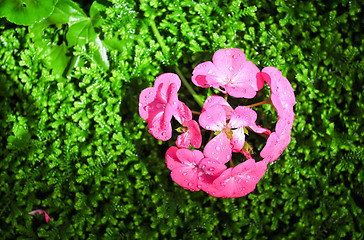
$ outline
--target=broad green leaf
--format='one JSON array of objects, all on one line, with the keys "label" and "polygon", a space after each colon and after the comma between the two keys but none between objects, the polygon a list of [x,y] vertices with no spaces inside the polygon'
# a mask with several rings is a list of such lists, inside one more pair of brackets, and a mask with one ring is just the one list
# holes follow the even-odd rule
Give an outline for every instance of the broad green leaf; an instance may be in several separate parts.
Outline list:
[{"label": "broad green leaf", "polygon": [[50,16],[53,11],[58,0],[0,0],[0,17],[6,17],[8,21],[12,22],[19,25],[30,25],[41,21]]}]

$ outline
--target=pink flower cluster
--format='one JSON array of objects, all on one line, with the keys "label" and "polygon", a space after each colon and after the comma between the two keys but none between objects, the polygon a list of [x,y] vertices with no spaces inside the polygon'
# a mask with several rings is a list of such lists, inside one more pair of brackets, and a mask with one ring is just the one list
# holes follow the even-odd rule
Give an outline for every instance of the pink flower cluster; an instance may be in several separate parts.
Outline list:
[{"label": "pink flower cluster", "polygon": [[[177,94],[181,84],[178,75],[171,73],[165,73],[156,78],[154,86],[144,89],[141,93],[139,99],[139,115],[148,122],[149,132],[156,138],[163,141],[169,140],[172,136],[171,121],[173,117],[182,125],[178,129],[181,134],[177,137],[176,145],[169,148],[166,153],[166,163],[171,172],[172,180],[181,186],[192,191],[202,190],[215,197],[233,198],[243,196],[253,191],[266,171],[268,163],[276,160],[282,153],[289,143],[291,138],[290,134],[294,118],[293,106],[295,105],[295,96],[291,85],[278,69],[271,67],[266,67],[261,71],[251,61],[247,61],[243,52],[238,49],[221,49],[214,53],[213,60],[197,65],[192,74],[192,82],[196,85],[204,88],[211,87],[227,95],[237,98],[253,98],[260,89],[267,83],[271,91],[270,101],[278,113],[278,119],[274,133],[256,124],[257,114],[250,106],[237,106],[234,110],[225,98],[217,95],[209,96],[205,101],[197,122],[193,119],[192,112],[184,103],[179,100]],[[263,160],[256,162],[251,155],[251,147],[245,140],[248,130],[268,136],[267,142],[260,154]],[[214,137],[205,144],[203,151],[198,150],[202,144],[201,126],[204,132],[210,131]],[[232,162],[232,153],[242,153],[247,160],[235,166]],[[225,166],[230,161],[230,167]]]}]

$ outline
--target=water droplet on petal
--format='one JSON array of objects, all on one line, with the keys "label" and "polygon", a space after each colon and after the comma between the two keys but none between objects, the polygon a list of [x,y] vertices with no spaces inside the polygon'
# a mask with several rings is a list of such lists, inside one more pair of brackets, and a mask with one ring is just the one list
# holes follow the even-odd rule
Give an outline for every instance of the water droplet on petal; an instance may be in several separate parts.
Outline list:
[{"label": "water droplet on petal", "polygon": [[212,172],[216,169],[212,167],[208,169],[211,173]]},{"label": "water droplet on petal", "polygon": [[188,174],[185,172],[184,171],[183,176],[186,176]]},{"label": "water droplet on petal", "polygon": [[233,67],[230,66],[229,69],[231,72],[233,69]]},{"label": "water droplet on petal", "polygon": [[220,151],[220,147],[218,145],[216,148],[217,151]]}]

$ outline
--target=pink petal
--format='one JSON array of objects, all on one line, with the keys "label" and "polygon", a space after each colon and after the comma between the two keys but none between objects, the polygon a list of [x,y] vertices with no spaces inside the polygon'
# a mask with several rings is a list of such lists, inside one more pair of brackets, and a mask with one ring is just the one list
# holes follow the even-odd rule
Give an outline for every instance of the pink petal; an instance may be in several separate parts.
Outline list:
[{"label": "pink petal", "polygon": [[262,71],[261,77],[267,82],[271,89],[272,94],[271,97],[272,102],[278,112],[282,109],[293,106],[296,104],[294,93],[291,85],[287,78],[283,77],[281,71],[274,67],[265,67]]},{"label": "pink petal", "polygon": [[248,99],[254,98],[256,94],[256,90],[254,90],[254,88],[248,85],[232,84],[227,84],[226,86],[226,90],[229,95],[238,98],[250,98]]},{"label": "pink petal", "polygon": [[237,73],[231,77],[230,81],[225,85],[227,92],[232,96],[236,97],[253,98],[256,94],[257,89],[258,91],[258,81],[261,88],[261,79],[257,77],[260,72],[259,68],[251,61],[245,61],[240,64],[239,68]]},{"label": "pink petal", "polygon": [[204,173],[205,174],[213,176],[217,176],[227,168],[225,164],[223,164],[219,161],[212,158],[205,158],[201,160],[199,164],[201,169]]},{"label": "pink petal", "polygon": [[166,99],[168,99],[168,94],[169,94],[168,90],[169,86],[175,84],[176,86],[177,91],[178,91],[181,85],[181,81],[178,75],[173,73],[166,73],[159,75],[155,80],[154,86],[158,88],[158,89],[161,93],[163,98]]},{"label": "pink petal", "polygon": [[181,134],[177,137],[176,144],[179,148],[189,148],[191,144],[194,148],[200,148],[202,141],[202,137],[198,123],[195,120],[191,120],[187,122],[186,121],[184,126],[187,127],[188,127],[188,129],[185,133]]},{"label": "pink petal", "polygon": [[275,131],[269,137],[266,144],[260,153],[260,156],[264,158],[264,160],[272,162],[276,160],[282,154],[284,150],[288,145],[291,139],[291,135],[287,133],[287,134],[278,135]]},{"label": "pink petal", "polygon": [[225,133],[222,132],[216,136],[211,140],[207,143],[204,149],[204,155],[206,158],[210,158],[214,159],[218,161],[222,164],[224,164],[230,160],[232,155],[232,151],[231,149],[229,140]]},{"label": "pink petal", "polygon": [[221,131],[226,125],[226,113],[223,107],[219,105],[215,105],[210,107],[205,111],[200,114],[199,119],[200,126],[207,130],[217,131]]},{"label": "pink petal", "polygon": [[200,130],[199,124],[194,120],[190,120],[192,121],[187,122],[186,126],[188,127],[188,131],[190,135],[190,137],[191,145],[195,148],[200,148],[202,141],[202,136]]},{"label": "pink petal", "polygon": [[184,166],[179,160],[177,157],[176,153],[178,149],[177,147],[173,146],[172,145],[167,151],[165,155],[166,160],[167,168],[171,170],[175,169],[175,168]]},{"label": "pink petal", "polygon": [[233,132],[232,137],[231,143],[232,147],[232,151],[235,152],[240,152],[244,146],[245,142],[245,137],[244,128],[242,127],[232,131]]},{"label": "pink petal", "polygon": [[176,110],[176,114],[174,116],[179,123],[182,124],[192,119],[192,114],[191,110],[183,103],[184,102],[178,101],[178,105]]},{"label": "pink petal", "polygon": [[293,109],[287,109],[280,115],[282,116],[278,116],[278,121],[277,121],[275,129],[277,134],[280,135],[288,133],[288,135],[291,131],[293,125],[294,117]]},{"label": "pink petal", "polygon": [[213,56],[213,62],[216,67],[218,70],[218,74],[219,76],[223,76],[225,78],[223,82],[226,83],[230,80],[231,77],[237,75],[241,68],[241,66],[246,60],[245,54],[239,49],[235,48],[233,49],[221,49],[215,52]]},{"label": "pink petal", "polygon": [[214,159],[210,158],[205,158],[201,160],[199,166],[200,164],[201,173],[199,176],[199,188],[204,191],[208,193],[214,192],[216,188],[212,184],[213,182],[226,168],[225,164],[222,164],[218,161]]},{"label": "pink petal", "polygon": [[271,134],[271,131],[268,129],[262,127],[258,125],[256,125],[255,121],[254,123],[248,126],[251,130],[257,133],[263,133],[269,135]]},{"label": "pink petal", "polygon": [[46,213],[47,212],[41,209],[36,209],[38,210],[34,210],[30,212],[28,212],[28,214],[33,215],[35,215],[35,213],[42,214],[44,213],[46,222],[48,223],[48,222],[50,218],[48,214]]},{"label": "pink petal", "polygon": [[236,128],[248,126],[254,124],[257,118],[257,113],[252,109],[246,106],[238,106],[232,113],[230,121],[228,125],[231,128]]},{"label": "pink petal", "polygon": [[156,95],[156,91],[157,89],[153,87],[149,87],[149,88],[144,89],[141,93],[139,97],[139,113],[142,118],[142,119],[147,120],[149,115],[149,111],[148,111],[150,107],[149,104],[153,102],[155,99]]},{"label": "pink petal", "polygon": [[193,71],[192,74],[192,82],[197,86],[204,87],[202,88],[211,87],[215,85],[216,85],[216,74],[217,70],[215,66],[211,61],[207,61],[196,66]]},{"label": "pink petal", "polygon": [[185,167],[180,167],[173,170],[172,169],[171,176],[172,180],[184,188],[193,191],[199,191],[200,189],[198,183],[198,170],[195,170],[195,169],[188,166],[183,166]]},{"label": "pink petal", "polygon": [[256,185],[264,174],[266,170],[267,162],[263,161],[255,163],[254,159],[249,159],[233,168],[230,168],[223,172],[219,177],[214,180],[213,185],[215,185],[217,191],[211,194],[216,197],[232,198],[244,196],[251,192],[255,189]]},{"label": "pink petal", "polygon": [[200,172],[198,164],[199,164],[200,160],[204,158],[202,152],[195,150],[192,151],[187,149],[179,149],[176,153],[178,159],[184,166],[174,168],[171,173],[172,180],[181,186],[192,191],[199,191],[200,189],[198,184],[199,180],[198,176],[199,176]]},{"label": "pink petal", "polygon": [[179,149],[176,154],[181,163],[185,164],[186,165],[198,165],[201,159],[205,157],[204,156],[202,152],[198,150]]},{"label": "pink petal", "polygon": [[209,108],[213,106],[218,105],[222,106],[225,110],[227,118],[229,119],[233,111],[233,109],[230,105],[223,97],[216,95],[212,95],[205,100],[204,105],[202,111],[203,112],[207,110]]},{"label": "pink petal", "polygon": [[148,122],[149,133],[151,133],[154,137],[158,139],[158,140],[165,141],[170,139],[172,135],[172,129],[170,121],[171,121],[172,116],[173,115],[167,112],[161,112],[155,116],[152,120]]}]

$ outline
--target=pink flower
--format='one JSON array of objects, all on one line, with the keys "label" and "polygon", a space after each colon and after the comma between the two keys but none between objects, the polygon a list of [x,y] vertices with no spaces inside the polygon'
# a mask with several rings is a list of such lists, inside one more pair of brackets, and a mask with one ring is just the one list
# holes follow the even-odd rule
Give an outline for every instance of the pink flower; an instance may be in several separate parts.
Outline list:
[{"label": "pink flower", "polygon": [[233,151],[238,152],[243,148],[245,142],[245,138],[244,127],[255,124],[257,116],[256,112],[248,107],[244,106],[238,106],[231,114],[230,119],[229,119],[225,110],[221,105],[214,105],[205,109],[204,113],[203,111],[199,118],[199,122],[202,127],[208,130],[215,131],[220,131],[219,135],[222,134],[226,134],[230,141],[231,146]]},{"label": "pink flower", "polygon": [[30,212],[28,212],[28,214],[33,215],[35,215],[35,213],[41,214],[44,213],[46,222],[48,223],[48,222],[50,218],[46,212],[47,211],[45,211],[41,209],[36,209],[38,210],[34,210]]},{"label": "pink flower", "polygon": [[226,166],[213,159],[205,158],[201,151],[196,150],[180,149],[174,147],[170,147],[166,153],[166,163],[168,168],[173,171],[171,173],[172,180],[181,186],[192,191],[198,191],[201,189],[208,189],[208,186],[216,177],[221,172],[226,169]]},{"label": "pink flower", "polygon": [[184,127],[180,128],[183,130],[183,134],[181,134],[177,137],[176,144],[179,148],[189,148],[191,144],[194,148],[200,148],[202,141],[202,137],[198,123],[194,120],[192,120],[192,113],[191,111],[183,102],[179,101],[176,113],[174,116],[179,123]]},{"label": "pink flower", "polygon": [[266,171],[268,161],[261,161],[256,163],[254,159],[249,159],[244,162],[240,164],[233,168],[230,168],[221,173],[221,175],[214,180],[212,184],[213,188],[210,188],[208,193],[215,197],[232,198],[241,197],[246,195],[254,190],[257,184]]},{"label": "pink flower", "polygon": [[148,122],[149,132],[156,138],[160,140],[165,141],[171,138],[172,133],[172,129],[170,121],[172,117],[176,112],[178,100],[177,93],[180,87],[181,82],[177,74],[169,73],[165,73],[156,78],[155,82],[153,87],[145,88],[141,93],[139,97],[139,113],[142,118]]},{"label": "pink flower", "polygon": [[252,98],[256,95],[256,91],[260,90],[263,87],[264,83],[261,78],[257,78],[257,74],[261,71],[251,62],[246,60],[245,54],[239,49],[233,48],[235,49],[221,49],[215,52],[212,62],[208,61],[197,65],[193,72],[192,80],[195,85],[203,87],[212,87],[224,93],[227,93],[233,97],[244,98]]}]

